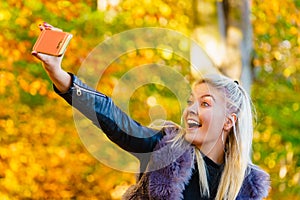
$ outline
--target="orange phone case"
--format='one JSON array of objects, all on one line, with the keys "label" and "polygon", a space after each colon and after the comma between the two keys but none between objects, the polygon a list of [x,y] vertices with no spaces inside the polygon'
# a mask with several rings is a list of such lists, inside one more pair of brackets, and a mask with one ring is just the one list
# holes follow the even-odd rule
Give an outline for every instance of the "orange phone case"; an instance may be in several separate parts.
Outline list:
[{"label": "orange phone case", "polygon": [[52,30],[42,30],[40,34],[34,46],[33,45],[33,50],[39,53],[42,53],[55,56],[61,56],[65,51],[72,37],[72,34],[65,32],[56,31]]}]

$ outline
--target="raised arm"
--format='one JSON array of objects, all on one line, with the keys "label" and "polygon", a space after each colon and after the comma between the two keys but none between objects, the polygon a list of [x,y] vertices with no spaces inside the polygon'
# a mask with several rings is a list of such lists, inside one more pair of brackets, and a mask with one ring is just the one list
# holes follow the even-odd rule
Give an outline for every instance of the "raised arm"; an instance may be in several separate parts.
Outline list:
[{"label": "raised arm", "polygon": [[83,83],[74,75],[68,73],[62,69],[61,65],[63,56],[57,57],[34,52],[31,53],[42,62],[45,70],[53,82],[54,86],[56,92],[65,99],[68,103],[76,108],[88,118],[97,126],[102,129],[105,134],[115,143],[125,150],[135,153],[140,153],[151,152],[158,140],[162,137],[162,133],[144,126],[140,124],[132,119],[118,108],[109,97],[89,87]]},{"label": "raised arm", "polygon": [[111,98],[89,87],[74,75],[71,75],[71,86],[69,90],[65,93],[60,93],[55,87],[55,91],[62,97],[71,105],[81,112],[88,118],[97,126],[102,129],[105,134],[115,143],[125,150],[135,153],[143,153],[152,151],[157,141],[162,137],[162,133],[156,130],[147,127],[142,125],[131,118],[125,113],[117,107],[114,103]]}]

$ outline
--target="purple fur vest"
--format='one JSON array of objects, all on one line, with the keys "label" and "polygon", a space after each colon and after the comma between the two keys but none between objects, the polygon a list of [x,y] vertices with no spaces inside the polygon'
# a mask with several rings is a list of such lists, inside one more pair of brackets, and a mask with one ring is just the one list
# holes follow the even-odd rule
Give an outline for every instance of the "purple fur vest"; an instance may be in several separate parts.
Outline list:
[{"label": "purple fur vest", "polygon": [[[183,148],[170,148],[171,143],[167,142],[177,134],[178,130],[173,128],[165,128],[165,136],[159,141],[154,150],[151,157],[146,170],[136,184],[130,187],[123,196],[123,200],[166,200],[178,200],[183,199],[183,192],[192,175],[192,171],[194,167],[193,147],[189,143],[182,144]],[[268,174],[256,166],[252,164],[249,165],[247,170],[248,172],[243,182],[242,186],[236,199],[239,200],[260,200],[267,196],[270,186],[270,178]]]}]

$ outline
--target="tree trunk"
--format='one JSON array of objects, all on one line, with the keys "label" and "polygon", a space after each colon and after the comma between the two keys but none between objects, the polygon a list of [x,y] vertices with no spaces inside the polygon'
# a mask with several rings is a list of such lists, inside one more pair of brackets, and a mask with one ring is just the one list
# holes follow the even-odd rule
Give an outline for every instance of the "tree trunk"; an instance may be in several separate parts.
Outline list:
[{"label": "tree trunk", "polygon": [[[216,68],[223,74],[241,82],[245,89],[250,93],[253,76],[252,78],[251,54],[252,50],[252,28],[250,20],[250,5],[249,1],[245,0],[241,2],[236,0],[226,0],[213,2],[204,0],[194,0],[193,11],[194,9],[194,26],[193,37],[206,52],[216,66],[202,66],[200,61],[191,64],[197,65],[197,68],[202,70],[204,74],[209,72],[214,73],[216,70],[212,68]],[[197,60],[195,56],[200,55],[193,49],[191,49],[191,61]]]},{"label": "tree trunk", "polygon": [[252,42],[253,37],[252,31],[252,27],[250,19],[250,2],[247,0],[243,0],[241,7],[242,13],[242,25],[243,39],[241,45],[241,49],[242,69],[241,78],[240,78],[243,85],[247,92],[250,93],[252,83],[253,79],[253,75],[252,56],[253,47]]}]

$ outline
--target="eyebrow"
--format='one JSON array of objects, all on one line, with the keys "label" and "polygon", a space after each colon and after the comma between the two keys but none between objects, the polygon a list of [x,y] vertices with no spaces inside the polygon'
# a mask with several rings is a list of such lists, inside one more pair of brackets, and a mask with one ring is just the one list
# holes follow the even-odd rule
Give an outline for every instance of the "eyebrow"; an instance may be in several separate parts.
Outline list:
[{"label": "eyebrow", "polygon": [[216,103],[216,100],[213,95],[207,94],[203,95],[200,97],[202,99],[207,97],[211,97]]}]

